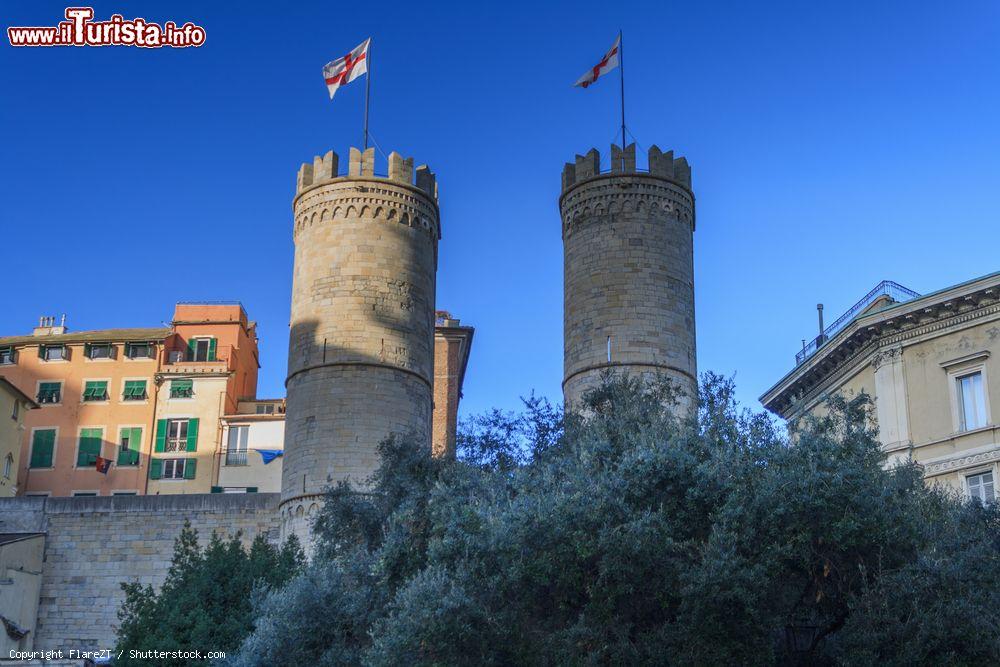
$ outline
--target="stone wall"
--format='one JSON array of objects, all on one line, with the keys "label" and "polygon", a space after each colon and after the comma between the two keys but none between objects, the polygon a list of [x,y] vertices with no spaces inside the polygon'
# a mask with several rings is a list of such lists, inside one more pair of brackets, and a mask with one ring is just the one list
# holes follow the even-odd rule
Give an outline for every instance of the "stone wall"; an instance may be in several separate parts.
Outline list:
[{"label": "stone wall", "polygon": [[693,405],[697,389],[693,256],[694,198],[690,188],[690,169],[685,160],[650,147],[648,173],[636,170],[634,144],[623,150],[612,146],[612,173],[600,174],[599,155],[595,149],[565,166],[560,204],[564,250],[564,395],[567,406],[575,405],[586,391],[598,384],[604,371],[625,371],[638,376],[666,375],[686,393],[681,407]]},{"label": "stone wall", "polygon": [[242,530],[245,543],[262,533],[277,541],[279,531],[278,494],[202,494],[196,495],[45,498],[25,497],[0,499],[0,532],[45,532],[45,555],[34,649],[100,649],[114,646],[117,612],[124,597],[119,584],[130,580],[159,587],[164,580],[172,558],[174,542],[187,518],[198,532],[201,543],[206,543],[214,530],[226,535]]}]

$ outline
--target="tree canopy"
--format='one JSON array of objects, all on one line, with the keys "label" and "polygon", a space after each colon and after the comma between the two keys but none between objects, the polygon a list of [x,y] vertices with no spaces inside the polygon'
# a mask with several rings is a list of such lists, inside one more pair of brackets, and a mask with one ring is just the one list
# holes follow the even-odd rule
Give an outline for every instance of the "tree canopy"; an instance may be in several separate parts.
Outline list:
[{"label": "tree canopy", "polygon": [[[130,650],[147,651],[154,649],[168,652],[213,651],[234,652],[253,627],[253,597],[290,579],[299,569],[303,561],[302,550],[293,536],[280,548],[271,545],[263,535],[257,536],[248,550],[243,547],[240,532],[225,540],[214,532],[205,548],[199,547],[197,532],[187,521],[175,542],[173,558],[166,580],[159,591],[135,582],[122,583],[126,598],[118,613],[120,621],[116,651],[123,652],[116,665],[149,665],[149,660],[130,658]],[[206,664],[203,659],[167,658],[156,663],[168,667]]]},{"label": "tree canopy", "polygon": [[826,416],[802,423],[791,440],[768,416],[740,411],[733,403],[731,382],[709,374],[704,380],[697,416],[674,418],[669,385],[644,386],[636,379],[616,376],[586,397],[585,415],[564,415],[544,401],[529,398],[523,415],[491,413],[464,425],[458,462],[437,460],[419,443],[392,438],[381,445],[382,464],[362,495],[344,483],[330,491],[315,524],[317,543],[313,561],[288,583],[256,599],[254,627],[232,662],[237,665],[668,664],[996,664],[1000,659],[1000,516],[995,505],[982,506],[926,485],[916,464],[886,468],[865,396],[832,399]]}]

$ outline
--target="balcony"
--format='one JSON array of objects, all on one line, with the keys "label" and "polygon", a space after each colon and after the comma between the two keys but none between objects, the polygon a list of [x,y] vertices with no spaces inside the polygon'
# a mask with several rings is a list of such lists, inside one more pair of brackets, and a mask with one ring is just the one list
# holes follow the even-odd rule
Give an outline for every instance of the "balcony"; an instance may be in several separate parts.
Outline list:
[{"label": "balcony", "polygon": [[817,352],[824,343],[829,340],[848,324],[859,314],[880,298],[884,296],[896,303],[901,303],[921,296],[919,294],[891,280],[885,280],[880,283],[832,324],[824,329],[822,333],[804,346],[796,355],[796,366],[800,365],[807,359]]},{"label": "balcony", "polygon": [[235,369],[235,347],[228,345],[219,345],[213,350],[211,355],[204,355],[199,358],[194,358],[189,348],[180,346],[165,346],[160,353],[160,361],[162,372],[167,373],[199,373],[225,371],[231,371]]}]

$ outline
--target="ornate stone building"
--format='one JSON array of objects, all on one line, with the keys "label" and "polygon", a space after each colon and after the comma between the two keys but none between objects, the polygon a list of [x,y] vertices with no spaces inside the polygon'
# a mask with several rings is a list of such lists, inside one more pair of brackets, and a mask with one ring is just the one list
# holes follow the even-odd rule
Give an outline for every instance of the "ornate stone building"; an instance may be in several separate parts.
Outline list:
[{"label": "ornate stone building", "polygon": [[984,500],[993,499],[1000,458],[1000,429],[995,420],[1000,411],[996,401],[1000,394],[1000,272],[921,296],[886,280],[796,355],[797,366],[760,398],[766,408],[792,422],[807,414],[823,412],[825,398],[838,392],[852,396],[864,391],[874,399],[875,416],[889,464],[910,459],[922,465],[928,483],[942,483]]},{"label": "ornate stone building", "polygon": [[567,407],[578,403],[583,393],[598,384],[603,371],[625,371],[637,376],[666,375],[683,391],[681,406],[692,407],[697,390],[694,296],[693,236],[695,215],[690,168],[685,158],[676,158],[654,146],[648,151],[648,172],[636,169],[635,144],[622,148],[611,146],[611,173],[601,173],[599,154],[595,148],[564,167],[560,205],[564,251],[564,396]]}]

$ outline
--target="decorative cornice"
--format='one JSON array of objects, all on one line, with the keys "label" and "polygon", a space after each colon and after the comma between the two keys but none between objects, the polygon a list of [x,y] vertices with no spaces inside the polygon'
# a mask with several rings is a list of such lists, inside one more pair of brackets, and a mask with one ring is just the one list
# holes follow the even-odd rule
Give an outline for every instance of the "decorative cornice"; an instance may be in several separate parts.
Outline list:
[{"label": "decorative cornice", "polygon": [[[926,297],[858,317],[808,359],[762,396],[760,400],[766,408],[786,418],[805,411],[810,403],[842,376],[865,356],[880,352],[879,358],[871,360],[878,365],[892,360],[885,351],[894,348],[901,348],[938,335],[944,330],[965,328],[1000,317],[999,273],[971,282],[977,288],[965,294],[959,293],[953,288],[936,294],[938,300],[928,302]],[[960,287],[970,288],[969,283]]]},{"label": "decorative cornice", "polygon": [[962,456],[937,463],[929,464],[923,464],[924,476],[929,477],[938,475],[957,470],[968,468],[987,463],[994,462],[1000,460],[1000,446],[995,446],[996,448],[990,451],[977,453],[972,455]]}]

